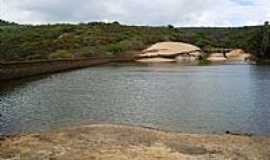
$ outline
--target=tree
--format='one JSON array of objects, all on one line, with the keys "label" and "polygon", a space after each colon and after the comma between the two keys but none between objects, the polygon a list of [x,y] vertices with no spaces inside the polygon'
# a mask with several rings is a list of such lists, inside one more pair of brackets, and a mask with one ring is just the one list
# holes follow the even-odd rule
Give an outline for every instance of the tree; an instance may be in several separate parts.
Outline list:
[{"label": "tree", "polygon": [[121,25],[120,24],[118,21],[115,21],[111,24],[117,25]]},{"label": "tree", "polygon": [[16,23],[12,22],[10,22],[0,19],[0,26],[14,25],[16,25]]},{"label": "tree", "polygon": [[170,24],[169,23],[168,28],[173,29],[174,29],[174,26]]},{"label": "tree", "polygon": [[263,33],[262,31],[263,37],[262,42],[261,53],[260,55],[264,57],[265,55],[266,57],[268,52],[269,54],[270,50],[270,45],[269,47],[270,43],[270,39],[269,35],[270,37],[269,26],[269,22],[267,22],[269,21],[265,22],[263,29]]}]

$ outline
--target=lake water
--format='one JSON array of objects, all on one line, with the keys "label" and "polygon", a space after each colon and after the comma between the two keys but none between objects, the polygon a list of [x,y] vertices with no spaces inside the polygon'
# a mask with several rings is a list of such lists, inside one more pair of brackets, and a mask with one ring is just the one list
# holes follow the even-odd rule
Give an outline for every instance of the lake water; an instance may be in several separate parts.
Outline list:
[{"label": "lake water", "polygon": [[21,80],[13,81],[6,83],[0,82],[0,134],[11,134],[15,133],[44,131],[57,128],[68,127],[96,122],[139,125],[142,126],[158,128],[171,131],[194,133],[223,133],[227,131],[243,133],[252,133],[258,135],[270,135],[270,66],[238,65],[194,66],[183,66],[174,64],[152,65],[117,64],[90,68],[63,73]]}]

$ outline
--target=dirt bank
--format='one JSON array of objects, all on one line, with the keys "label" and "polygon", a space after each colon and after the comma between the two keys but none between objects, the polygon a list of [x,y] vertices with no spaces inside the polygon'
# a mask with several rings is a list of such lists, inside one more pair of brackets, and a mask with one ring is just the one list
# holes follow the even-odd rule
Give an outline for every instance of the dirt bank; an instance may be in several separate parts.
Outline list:
[{"label": "dirt bank", "polygon": [[49,73],[59,72],[69,70],[81,68],[98,65],[105,64],[113,62],[123,62],[132,61],[135,59],[132,57],[122,57],[118,58],[97,58],[77,59],[73,59],[51,60],[34,61],[22,62],[18,62],[0,63],[0,80],[7,80],[26,77],[31,76]]},{"label": "dirt bank", "polygon": [[115,125],[109,125],[100,124],[96,125],[91,125],[72,129],[68,129],[42,134],[34,134],[2,138],[0,142],[0,159],[3,160],[17,159],[24,160],[79,160],[132,160],[153,160],[157,159],[172,160],[177,160],[216,159],[225,160],[223,159],[248,160],[269,160],[270,156],[270,138],[262,137],[235,136],[229,135],[205,135],[189,134],[171,133],[144,128]]}]

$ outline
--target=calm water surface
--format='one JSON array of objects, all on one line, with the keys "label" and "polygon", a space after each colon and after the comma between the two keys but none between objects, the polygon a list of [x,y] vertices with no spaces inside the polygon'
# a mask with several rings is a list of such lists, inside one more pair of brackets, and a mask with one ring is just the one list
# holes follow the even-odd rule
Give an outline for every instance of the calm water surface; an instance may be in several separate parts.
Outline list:
[{"label": "calm water surface", "polygon": [[82,123],[91,122],[102,122],[128,124],[159,128],[166,130],[193,133],[223,133],[228,130],[233,132],[248,133],[253,133],[259,135],[270,135],[270,66],[231,65],[211,66],[182,66],[173,64],[169,65],[138,65],[126,64],[124,65],[111,65],[84,69],[42,77],[21,80],[5,83],[1,82],[0,89],[0,134],[11,134],[15,133],[45,131],[56,128],[74,126]]}]

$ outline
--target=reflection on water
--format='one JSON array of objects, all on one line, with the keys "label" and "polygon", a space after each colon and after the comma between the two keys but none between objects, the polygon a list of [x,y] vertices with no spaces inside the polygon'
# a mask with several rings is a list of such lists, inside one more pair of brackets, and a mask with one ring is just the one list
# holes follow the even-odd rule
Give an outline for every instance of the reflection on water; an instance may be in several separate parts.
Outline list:
[{"label": "reflection on water", "polygon": [[[254,106],[253,114],[249,117],[253,119],[251,125],[254,129],[253,132],[265,133],[269,135],[270,133],[270,82],[270,73],[269,69],[270,67],[266,66],[262,66],[258,67],[252,67],[251,69],[252,77],[252,91],[253,89],[252,96],[252,103],[253,101],[255,108]],[[257,126],[262,126],[260,127]]]},{"label": "reflection on water", "polygon": [[113,123],[120,123],[146,126],[175,131],[197,133],[224,133],[227,129],[233,132],[252,133],[263,135],[270,135],[270,67],[266,66],[232,65],[220,66],[181,66],[173,64],[169,65],[140,66],[139,65],[114,65],[84,69],[71,72],[52,75],[48,77],[41,77],[36,79],[20,80],[0,85],[0,133],[5,134],[23,132],[27,132],[42,131],[65,126],[72,126],[79,123],[86,122],[99,121]]}]

